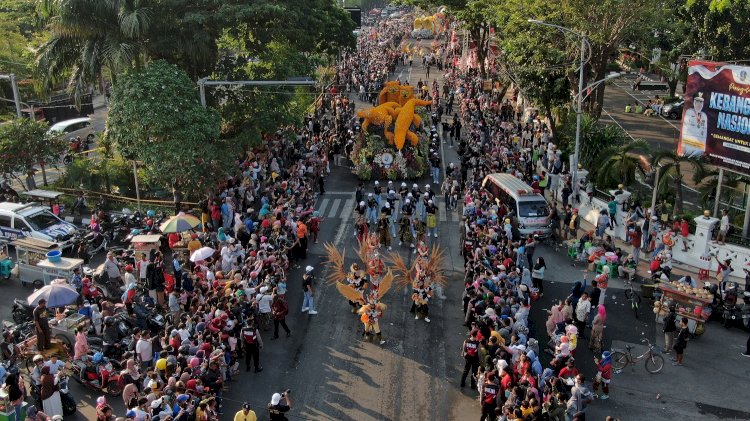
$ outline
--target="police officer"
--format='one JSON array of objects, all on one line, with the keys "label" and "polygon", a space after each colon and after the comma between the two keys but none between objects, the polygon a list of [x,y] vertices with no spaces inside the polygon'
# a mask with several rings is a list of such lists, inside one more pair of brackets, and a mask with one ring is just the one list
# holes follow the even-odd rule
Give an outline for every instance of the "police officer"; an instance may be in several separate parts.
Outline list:
[{"label": "police officer", "polygon": [[260,373],[263,369],[259,362],[259,352],[263,347],[263,343],[259,332],[256,326],[255,319],[251,317],[248,321],[246,326],[242,330],[242,334],[245,350],[244,348],[245,354],[246,372],[250,370],[251,361],[254,362],[255,373]]},{"label": "police officer", "polygon": [[478,330],[472,330],[469,338],[466,339],[463,343],[462,355],[465,360],[465,365],[461,380],[460,386],[465,388],[465,382],[467,375],[470,375],[470,381],[472,390],[476,388],[476,379],[474,377],[478,370],[479,364],[479,351],[480,343],[477,338]]}]

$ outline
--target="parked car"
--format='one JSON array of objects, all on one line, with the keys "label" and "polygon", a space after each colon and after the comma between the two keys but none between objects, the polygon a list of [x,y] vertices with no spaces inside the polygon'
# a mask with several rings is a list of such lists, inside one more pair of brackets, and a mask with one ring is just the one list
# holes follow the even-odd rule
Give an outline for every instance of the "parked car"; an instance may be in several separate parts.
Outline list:
[{"label": "parked car", "polygon": [[74,138],[79,136],[89,144],[93,142],[96,136],[92,124],[91,118],[86,117],[82,117],[59,122],[53,125],[48,131],[49,134],[55,134],[59,136],[63,136],[66,138]]},{"label": "parked car", "polygon": [[14,240],[18,238],[29,237],[57,243],[63,250],[72,247],[74,234],[78,231],[74,224],[64,221],[44,207],[36,203],[23,204],[7,202],[1,202],[0,207],[0,237]]},{"label": "parked car", "polygon": [[681,118],[683,110],[684,100],[673,103],[664,105],[662,108],[661,113],[663,116],[674,120]]}]

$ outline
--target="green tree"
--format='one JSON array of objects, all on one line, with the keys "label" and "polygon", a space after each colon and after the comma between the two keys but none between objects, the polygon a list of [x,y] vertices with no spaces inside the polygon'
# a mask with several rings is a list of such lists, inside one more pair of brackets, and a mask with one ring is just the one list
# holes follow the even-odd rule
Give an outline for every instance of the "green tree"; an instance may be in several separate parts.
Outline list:
[{"label": "green tree", "polygon": [[680,13],[680,18],[687,22],[690,32],[690,41],[703,49],[702,54],[716,61],[744,60],[750,57],[750,3],[746,0],[684,0],[684,6],[677,9]]},{"label": "green tree", "polygon": [[49,37],[37,50],[36,66],[44,86],[48,87],[67,78],[76,95],[81,94],[89,84],[100,80],[103,69],[109,70],[109,76],[113,82],[121,71],[140,66],[143,60],[143,48],[146,43],[145,37],[153,16],[153,9],[144,5],[145,1],[139,0],[39,0],[39,12],[49,31]]},{"label": "green tree", "polygon": [[[645,176],[646,172],[646,161],[642,154],[647,154],[650,150],[648,142],[641,140],[636,140],[620,146],[610,146],[602,151],[599,158],[600,160],[599,169],[596,173],[597,184],[606,187],[615,187],[621,183],[626,186],[631,185],[635,182],[637,172]],[[612,125],[608,125],[608,127],[619,127]]]},{"label": "green tree", "polygon": [[47,184],[46,179],[45,166],[58,162],[62,153],[67,146],[65,141],[61,138],[47,135],[48,126],[43,122],[39,122],[27,119],[17,119],[0,126],[0,173],[7,178],[14,178],[26,186],[19,178],[17,174],[24,173],[32,169],[36,165],[40,165],[43,171],[44,183]]},{"label": "green tree", "polygon": [[675,196],[675,203],[674,214],[681,214],[683,210],[683,192],[684,170],[693,170],[693,181],[699,184],[701,174],[705,174],[705,164],[702,158],[698,157],[678,155],[675,151],[658,151],[652,155],[650,161],[651,167],[659,170],[659,185],[654,187],[661,191],[665,191],[669,188],[669,184],[672,183],[673,193]]},{"label": "green tree", "polygon": [[111,105],[106,125],[105,137],[114,143],[121,154],[128,159],[134,159],[141,162],[147,176],[151,182],[167,188],[178,182],[185,190],[199,194],[213,187],[217,181],[226,176],[236,152],[233,144],[219,139],[220,118],[218,112],[212,108],[205,108],[200,105],[196,86],[181,69],[164,61],[154,61],[142,70],[124,75],[114,88]]}]

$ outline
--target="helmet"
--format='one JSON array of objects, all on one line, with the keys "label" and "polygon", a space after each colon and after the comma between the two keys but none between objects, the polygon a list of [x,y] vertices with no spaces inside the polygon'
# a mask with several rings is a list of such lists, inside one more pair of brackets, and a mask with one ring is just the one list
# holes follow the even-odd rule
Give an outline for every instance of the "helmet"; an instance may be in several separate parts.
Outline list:
[{"label": "helmet", "polygon": [[425,186],[426,189],[429,189],[430,187],[429,183],[428,185],[427,183]]},{"label": "helmet", "polygon": [[110,316],[108,316],[104,318],[104,321],[105,325],[113,325],[115,320],[114,317]]},{"label": "helmet", "polygon": [[414,189],[418,189],[418,185],[415,183],[414,182],[413,187]]},{"label": "helmet", "polygon": [[102,352],[96,352],[93,356],[92,358],[92,362],[95,363],[99,363],[103,360],[103,356]]},{"label": "helmet", "polygon": [[402,182],[401,185],[401,187],[407,187],[407,186],[406,182]]},{"label": "helmet", "polygon": [[379,185],[379,181],[376,180],[374,183],[374,185]]},{"label": "helmet", "polygon": [[45,360],[44,359],[43,356],[39,354],[38,354],[33,357],[33,361],[34,363]]},{"label": "helmet", "polygon": [[147,216],[150,217],[154,217],[156,214],[156,212],[152,210],[148,210],[147,212]]}]

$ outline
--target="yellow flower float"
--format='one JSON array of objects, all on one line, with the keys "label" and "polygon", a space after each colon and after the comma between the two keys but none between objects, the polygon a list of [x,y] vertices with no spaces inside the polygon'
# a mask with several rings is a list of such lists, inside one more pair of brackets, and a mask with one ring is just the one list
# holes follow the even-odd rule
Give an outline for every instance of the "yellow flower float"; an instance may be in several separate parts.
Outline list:
[{"label": "yellow flower float", "polygon": [[357,116],[364,119],[362,126],[362,130],[368,130],[369,125],[384,126],[387,134],[388,127],[392,124],[393,118],[397,116],[395,109],[401,105],[397,102],[386,102],[376,107],[370,108],[358,111]]},{"label": "yellow flower float", "polygon": [[[419,140],[417,135],[408,129],[413,124],[417,127],[421,125],[421,118],[415,114],[415,107],[431,105],[430,101],[421,100],[416,98],[412,98],[406,102],[404,106],[395,110],[399,114],[397,114],[393,138],[397,150],[401,151],[403,149],[406,139],[408,138],[412,146],[417,146]],[[390,136],[386,131],[386,137]]]}]

